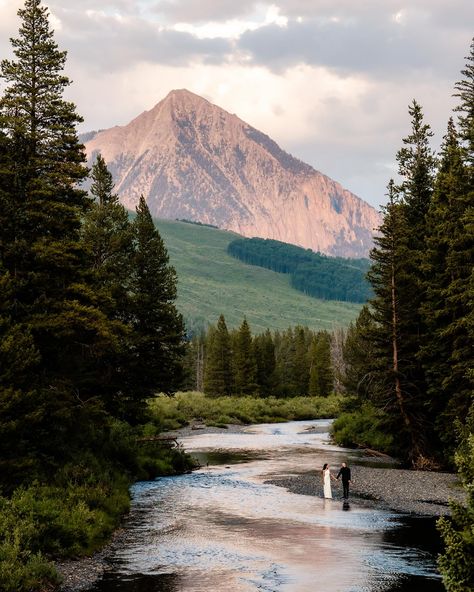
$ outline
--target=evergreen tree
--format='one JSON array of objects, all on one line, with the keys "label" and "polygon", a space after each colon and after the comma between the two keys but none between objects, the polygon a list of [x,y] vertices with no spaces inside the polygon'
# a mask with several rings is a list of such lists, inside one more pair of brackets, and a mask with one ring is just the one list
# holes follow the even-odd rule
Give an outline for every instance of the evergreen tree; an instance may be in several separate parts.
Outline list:
[{"label": "evergreen tree", "polygon": [[[438,322],[434,327],[432,344],[428,344],[425,352],[425,361],[429,364],[428,348],[432,345],[444,357],[439,371],[432,365],[429,375],[432,400],[437,394],[446,407],[440,435],[452,445],[453,417],[460,428],[460,445],[455,456],[456,464],[466,495],[466,504],[451,504],[451,518],[442,518],[438,524],[445,543],[445,549],[439,560],[439,566],[447,592],[474,592],[474,572],[472,558],[474,551],[474,373],[473,365],[474,321],[474,43],[473,39],[462,80],[455,85],[460,102],[456,110],[459,114],[460,143],[457,139],[452,122],[449,126],[444,147],[442,165],[438,181],[432,216],[432,231],[427,245],[429,271],[435,274],[429,293],[430,298],[424,313],[431,314]],[[436,238],[441,241],[441,249],[436,244]]]},{"label": "evergreen tree", "polygon": [[467,165],[471,171],[474,169],[474,37],[470,47],[470,53],[466,58],[467,62],[465,67],[461,72],[463,78],[455,84],[456,95],[461,101],[455,110],[459,113],[459,125],[466,157]]},{"label": "evergreen tree", "polygon": [[474,202],[474,190],[470,183],[468,169],[465,164],[454,124],[451,118],[442,149],[440,167],[428,216],[424,269],[426,280],[426,297],[421,307],[425,325],[428,329],[420,355],[427,376],[430,414],[437,425],[438,436],[452,449],[454,445],[453,420],[466,417],[474,387],[468,373],[473,356],[472,339],[468,327],[468,319],[472,306],[467,288],[474,264],[474,237],[467,227],[469,210]]},{"label": "evergreen tree", "polygon": [[109,347],[100,360],[100,371],[97,376],[96,391],[109,411],[115,414],[120,406],[119,399],[130,396],[124,392],[124,377],[131,359],[127,339],[130,333],[129,321],[130,313],[130,281],[134,256],[133,231],[126,209],[119,203],[118,196],[113,193],[114,183],[103,158],[100,154],[92,168],[91,177],[92,182],[90,192],[94,201],[84,218],[82,229],[82,244],[88,256],[90,273],[88,278],[93,287],[95,303],[110,321],[110,330],[113,337]]},{"label": "evergreen tree", "polygon": [[[22,22],[18,38],[12,40],[14,60],[2,60],[0,71],[7,85],[0,103],[0,144],[7,145],[8,158],[2,158],[1,182],[8,186],[2,194],[2,217],[14,213],[9,222],[0,229],[0,259],[3,269],[9,276],[9,295],[14,304],[9,313],[10,330],[22,335],[27,340],[34,359],[41,360],[29,374],[26,388],[14,388],[13,378],[2,377],[2,389],[14,389],[18,410],[25,408],[22,422],[13,423],[7,406],[0,409],[0,423],[11,426],[12,447],[21,440],[44,468],[56,466],[83,437],[77,418],[82,414],[93,413],[98,364],[101,357],[110,347],[111,333],[107,318],[94,304],[94,294],[85,278],[87,258],[79,239],[81,221],[90,204],[85,192],[77,188],[87,174],[82,147],[77,140],[76,125],[80,120],[73,104],[63,100],[63,93],[69,82],[62,72],[67,54],[58,50],[49,27],[47,9],[37,0],[26,0],[24,9],[18,11]],[[35,424],[39,430],[29,429]],[[32,474],[24,473],[26,480]],[[35,409],[31,414],[25,409]]]},{"label": "evergreen tree", "polygon": [[474,592],[474,563],[472,559],[474,554],[474,411],[473,405],[465,426],[461,430],[461,442],[455,457],[460,479],[466,494],[466,504],[451,502],[451,516],[441,518],[438,522],[438,527],[444,540],[445,548],[439,559],[439,566],[445,588],[449,592]]},{"label": "evergreen tree", "polygon": [[349,408],[357,407],[369,400],[371,392],[371,383],[374,357],[373,344],[371,337],[374,331],[374,324],[372,316],[367,305],[361,309],[361,311],[355,323],[349,326],[343,348],[343,355],[345,366],[345,371],[343,377],[344,386],[348,394],[352,397],[346,401],[346,407]]},{"label": "evergreen tree", "polygon": [[129,290],[128,283],[131,273],[131,264],[133,257],[133,235],[132,228],[127,211],[120,203],[117,195],[112,192],[114,186],[111,174],[108,170],[104,159],[100,154],[92,168],[91,176],[92,182],[90,192],[95,201],[84,220],[82,235],[84,244],[90,255],[97,288],[109,294],[115,300],[115,310],[111,311],[113,316],[124,319],[124,310],[126,306],[127,293]]},{"label": "evergreen tree", "polygon": [[184,357],[183,358],[183,368],[184,374],[182,383],[179,388],[185,391],[193,391],[204,392],[205,351],[206,334],[202,329],[198,334],[193,336],[187,343]]},{"label": "evergreen tree", "polygon": [[235,392],[238,394],[248,395],[255,394],[257,390],[257,367],[250,328],[245,318],[236,334],[234,356],[234,368]]},{"label": "evergreen tree", "polygon": [[309,392],[310,396],[321,396],[325,397],[332,393],[334,383],[334,375],[331,362],[331,355],[330,350],[331,346],[329,332],[322,331],[317,333],[314,338],[311,346],[310,355]]},{"label": "evergreen tree", "polygon": [[[427,232],[427,216],[431,202],[437,161],[430,145],[432,133],[429,125],[424,122],[422,108],[414,100],[409,109],[412,127],[411,132],[403,141],[404,146],[398,151],[397,158],[402,183],[394,188],[400,202],[400,207],[403,211],[404,225],[400,230],[398,240],[403,242],[403,269],[398,279],[399,315],[398,321],[399,341],[403,346],[398,362],[400,374],[404,376],[408,395],[413,401],[413,412],[420,415],[419,420],[426,427],[422,400],[425,396],[427,388],[423,367],[419,354],[427,331],[421,311],[421,306],[426,296],[426,282],[422,272],[425,250],[425,239]],[[431,438],[427,433],[426,442]]]},{"label": "evergreen tree", "polygon": [[347,330],[343,327],[335,327],[331,333],[331,362],[334,374],[334,393],[341,394],[345,392],[344,379],[346,368],[346,363],[345,363],[343,350],[347,335]]},{"label": "evergreen tree", "polygon": [[392,424],[387,428],[398,435],[399,453],[410,460],[414,464],[419,464],[424,457],[426,444],[425,426],[422,422],[421,412],[423,400],[418,391],[412,384],[409,372],[405,371],[405,365],[411,363],[412,343],[409,339],[405,342],[406,319],[410,319],[413,312],[411,308],[411,279],[406,273],[407,253],[406,228],[406,210],[394,194],[394,184],[390,181],[387,205],[384,209],[384,220],[374,241],[376,246],[371,253],[373,264],[368,276],[373,288],[375,296],[371,303],[371,313],[373,325],[369,338],[372,343],[372,359],[370,375],[371,393],[372,400],[377,407],[385,409],[391,417]]},{"label": "evergreen tree", "polygon": [[231,363],[231,344],[229,335],[224,316],[220,315],[216,328],[210,328],[207,339],[206,348],[206,357],[204,375],[204,390],[206,394],[217,396],[228,395],[232,394],[233,382]]},{"label": "evergreen tree", "polygon": [[130,317],[128,323],[132,330],[130,339],[129,364],[126,377],[128,384],[126,391],[129,395],[128,401],[122,400],[123,414],[133,422],[140,417],[140,410],[145,400],[158,391],[172,392],[179,386],[182,375],[181,358],[184,354],[184,326],[182,317],[177,311],[174,303],[177,294],[175,270],[169,264],[169,259],[164,243],[154,224],[143,195],[136,209],[136,217],[133,223],[134,243],[133,271],[130,280]]},{"label": "evergreen tree", "polygon": [[294,351],[295,353],[293,371],[294,371],[293,382],[295,390],[295,395],[300,396],[304,396],[308,394],[309,370],[308,351],[308,347],[306,343],[306,338],[304,329],[301,327],[297,327],[295,331],[295,340]]},{"label": "evergreen tree", "polygon": [[296,386],[294,381],[296,372],[295,371],[296,345],[295,332],[290,328],[285,331],[275,338],[276,358],[276,371],[278,376],[279,388],[278,388],[280,396],[293,396],[297,395]]},{"label": "evergreen tree", "polygon": [[275,353],[275,347],[271,333],[268,328],[265,333],[261,335],[257,335],[254,339],[254,347],[257,365],[257,380],[259,391],[262,395],[267,396],[274,394],[275,382],[275,370],[276,366]]}]

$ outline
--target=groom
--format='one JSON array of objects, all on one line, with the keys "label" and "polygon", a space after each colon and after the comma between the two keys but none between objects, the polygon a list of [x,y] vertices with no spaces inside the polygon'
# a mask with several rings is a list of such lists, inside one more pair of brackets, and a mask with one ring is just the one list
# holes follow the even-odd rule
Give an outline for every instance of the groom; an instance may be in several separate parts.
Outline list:
[{"label": "groom", "polygon": [[351,483],[351,471],[349,467],[343,462],[337,476],[338,480],[340,476],[342,477],[343,491],[343,495],[344,499],[348,499],[349,495],[349,483]]}]

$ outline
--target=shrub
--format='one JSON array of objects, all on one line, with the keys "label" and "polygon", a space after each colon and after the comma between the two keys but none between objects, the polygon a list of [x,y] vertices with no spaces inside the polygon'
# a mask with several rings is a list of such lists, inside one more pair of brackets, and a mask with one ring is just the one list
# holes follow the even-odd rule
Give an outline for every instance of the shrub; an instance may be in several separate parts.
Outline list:
[{"label": "shrub", "polygon": [[384,431],[383,427],[384,419],[383,413],[376,409],[371,405],[366,403],[358,410],[351,412],[342,413],[334,422],[332,428],[332,436],[336,443],[345,447],[353,447],[357,446],[371,448],[388,453],[393,453],[393,437]]},{"label": "shrub", "polygon": [[202,393],[194,392],[181,392],[172,397],[160,395],[150,401],[149,406],[154,423],[162,428],[178,420],[181,425],[196,420],[205,421],[208,425],[241,424],[246,424],[335,417],[339,413],[343,399],[341,395],[332,395],[328,397],[296,397],[287,399],[272,397],[263,398],[246,396],[242,397],[235,396],[207,397]]}]

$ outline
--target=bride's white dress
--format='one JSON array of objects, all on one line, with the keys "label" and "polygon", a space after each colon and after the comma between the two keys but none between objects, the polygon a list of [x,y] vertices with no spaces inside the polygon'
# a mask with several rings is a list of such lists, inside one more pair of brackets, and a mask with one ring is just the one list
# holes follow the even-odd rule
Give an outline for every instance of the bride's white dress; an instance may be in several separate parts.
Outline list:
[{"label": "bride's white dress", "polygon": [[332,499],[332,495],[330,478],[330,471],[331,470],[327,469],[323,471],[324,475],[324,498],[328,498]]}]

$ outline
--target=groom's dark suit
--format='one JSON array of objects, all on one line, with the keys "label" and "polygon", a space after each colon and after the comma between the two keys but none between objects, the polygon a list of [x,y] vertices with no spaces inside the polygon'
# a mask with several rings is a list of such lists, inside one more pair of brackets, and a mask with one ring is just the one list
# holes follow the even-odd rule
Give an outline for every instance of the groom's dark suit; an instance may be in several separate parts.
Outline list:
[{"label": "groom's dark suit", "polygon": [[349,467],[341,467],[337,476],[338,480],[340,476],[342,477],[343,491],[343,495],[346,500],[349,496],[349,483],[351,480],[351,471]]}]

